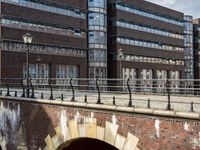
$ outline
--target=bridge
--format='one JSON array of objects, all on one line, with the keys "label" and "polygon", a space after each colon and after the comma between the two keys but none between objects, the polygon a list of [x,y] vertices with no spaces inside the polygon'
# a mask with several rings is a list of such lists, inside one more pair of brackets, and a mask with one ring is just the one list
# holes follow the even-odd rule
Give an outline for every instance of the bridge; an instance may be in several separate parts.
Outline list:
[{"label": "bridge", "polygon": [[[30,97],[23,96],[24,93],[23,86],[17,86],[19,82],[8,82],[1,82],[0,103],[1,103],[0,112],[0,145],[2,149],[24,149],[43,150],[65,149],[69,150],[74,149],[79,150],[84,148],[89,149],[94,148],[113,150],[117,149],[124,150],[133,150],[144,149],[148,150],[165,149],[179,149],[183,150],[194,149],[200,149],[200,115],[198,102],[199,98],[196,94],[192,88],[185,92],[183,89],[176,89],[176,91],[183,92],[189,94],[182,96],[180,94],[169,92],[162,93],[144,92],[137,92],[130,90],[131,86],[122,86],[116,85],[113,89],[120,88],[121,92],[118,90],[110,92],[107,87],[102,87],[98,85],[92,90],[87,88],[82,84],[83,89],[66,85],[54,85],[49,84],[40,86],[31,83]],[[34,92],[34,97],[31,96]]]}]

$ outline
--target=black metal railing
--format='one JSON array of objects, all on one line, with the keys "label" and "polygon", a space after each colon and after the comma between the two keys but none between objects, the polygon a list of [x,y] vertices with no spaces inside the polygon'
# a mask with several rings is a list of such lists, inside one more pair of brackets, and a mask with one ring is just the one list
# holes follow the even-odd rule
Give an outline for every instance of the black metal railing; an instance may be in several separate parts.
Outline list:
[{"label": "black metal railing", "polygon": [[[160,107],[167,110],[179,110],[179,106],[182,105],[184,109],[186,109],[191,112],[198,111],[200,104],[200,98],[198,98],[200,93],[200,80],[158,80],[126,79],[84,79],[80,78],[72,79],[29,79],[30,96],[29,98],[33,98],[55,100],[89,103],[103,104],[114,105],[120,105],[130,107],[156,108],[159,106]],[[26,85],[26,80],[22,79],[13,79],[5,78],[0,80],[0,95],[10,96],[17,97],[19,94],[23,98],[28,96],[25,93],[25,88],[29,88]],[[181,100],[175,100],[174,96],[178,97],[182,96]],[[138,98],[138,94],[139,96],[146,95],[142,98]]]}]

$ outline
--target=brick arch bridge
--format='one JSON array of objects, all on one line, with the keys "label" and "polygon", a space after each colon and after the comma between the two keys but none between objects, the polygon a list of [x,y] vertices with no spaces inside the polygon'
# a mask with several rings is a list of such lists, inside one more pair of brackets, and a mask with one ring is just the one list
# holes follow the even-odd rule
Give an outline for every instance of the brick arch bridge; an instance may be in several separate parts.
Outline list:
[{"label": "brick arch bridge", "polygon": [[151,109],[103,105],[81,103],[75,102],[58,101],[56,100],[52,101],[41,99],[33,99],[9,97],[0,96],[0,105],[0,146],[5,145],[4,149],[29,149],[34,150],[51,149],[49,150],[55,149],[67,141],[78,138],[88,138],[97,139],[112,145],[118,149],[124,150],[139,149],[149,150],[168,149],[168,150],[175,149],[187,150],[190,149],[200,149],[200,114],[193,112],[181,112]]},{"label": "brick arch bridge", "polygon": [[[79,140],[79,139],[83,138],[87,139],[91,139],[105,142],[114,147],[117,147],[114,149],[105,149],[104,147],[104,150],[114,150],[118,149],[123,150],[138,150],[137,146],[136,148],[139,139],[130,133],[128,133],[127,137],[122,136],[118,131],[119,125],[118,125],[114,123],[106,122],[105,128],[100,126],[97,126],[97,122],[96,118],[91,117],[87,117],[83,119],[85,120],[78,120],[82,118],[78,118],[67,121],[68,125],[61,126],[63,125],[61,125],[56,127],[55,130],[56,133],[52,138],[49,134],[45,139],[46,147],[43,149],[57,149],[58,147],[62,147],[61,145],[67,141]],[[92,149],[92,145],[90,148]]]}]

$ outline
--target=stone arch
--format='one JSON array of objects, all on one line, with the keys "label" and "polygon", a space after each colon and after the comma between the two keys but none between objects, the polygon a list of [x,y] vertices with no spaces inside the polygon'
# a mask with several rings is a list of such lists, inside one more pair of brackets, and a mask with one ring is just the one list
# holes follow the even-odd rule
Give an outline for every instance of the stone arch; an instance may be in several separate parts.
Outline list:
[{"label": "stone arch", "polygon": [[103,127],[97,126],[97,123],[96,118],[85,118],[84,121],[78,120],[73,119],[68,121],[68,125],[64,126],[57,126],[55,129],[56,134],[53,136],[48,135],[45,139],[46,146],[43,150],[55,150],[62,144],[67,141],[79,138],[90,138],[100,140],[109,144],[115,147],[120,150],[139,150],[137,146],[139,139],[135,136],[130,133],[128,133],[127,137],[121,136],[118,132],[119,125],[111,123],[106,121],[105,127]]}]

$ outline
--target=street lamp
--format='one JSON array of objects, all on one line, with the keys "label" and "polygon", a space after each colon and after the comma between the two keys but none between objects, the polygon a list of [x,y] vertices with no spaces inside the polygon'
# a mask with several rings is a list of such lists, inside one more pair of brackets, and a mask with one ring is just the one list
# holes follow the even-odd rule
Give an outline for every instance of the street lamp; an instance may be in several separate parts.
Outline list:
[{"label": "street lamp", "polygon": [[123,55],[123,50],[122,49],[118,49],[118,55],[120,59],[120,79],[123,78],[122,73],[122,60],[124,53]]},{"label": "street lamp", "polygon": [[26,45],[27,43],[27,48],[26,59],[27,73],[27,77],[26,75],[27,81],[27,90],[26,93],[28,98],[30,96],[29,81],[29,44],[33,43],[32,42],[32,38],[31,34],[27,33],[23,35],[23,40]]},{"label": "street lamp", "polygon": [[[123,74],[122,67],[122,61],[123,57],[124,53],[123,55],[123,51],[120,47],[120,49],[118,49],[118,56],[120,60],[120,68],[119,75],[120,73],[119,77],[120,79],[119,83],[120,85],[118,86],[122,86],[123,84],[123,78],[122,80],[123,77],[122,72]],[[122,82],[121,83],[121,81],[122,81]]]}]

